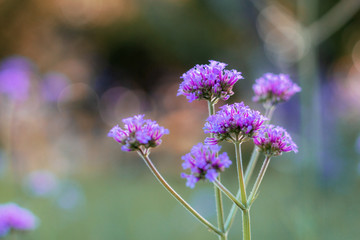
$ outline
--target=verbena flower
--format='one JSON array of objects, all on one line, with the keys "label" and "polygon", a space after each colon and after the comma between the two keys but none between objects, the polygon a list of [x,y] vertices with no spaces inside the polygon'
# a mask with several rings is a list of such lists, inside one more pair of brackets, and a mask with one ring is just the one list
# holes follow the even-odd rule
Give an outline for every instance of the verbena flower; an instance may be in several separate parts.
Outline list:
[{"label": "verbena flower", "polygon": [[260,128],[257,132],[256,136],[254,136],[254,143],[259,147],[261,151],[263,151],[265,155],[272,156],[277,156],[282,154],[282,152],[287,152],[292,151],[296,153],[298,152],[296,144],[292,140],[290,136],[284,128],[278,126],[270,125],[265,125]]},{"label": "verbena flower", "polygon": [[231,105],[225,105],[220,108],[221,110],[214,115],[208,117],[207,121],[203,129],[205,133],[213,133],[215,137],[211,138],[207,138],[205,142],[208,144],[216,144],[219,142],[224,140],[229,141],[242,141],[246,140],[254,135],[254,134],[260,127],[266,119],[265,117],[260,114],[260,112],[251,109],[242,102],[240,103],[235,103]]},{"label": "verbena flower", "polygon": [[23,100],[27,98],[30,85],[30,80],[33,69],[32,64],[26,59],[22,57],[10,57],[1,62],[0,67],[0,92],[6,95],[13,100]]},{"label": "verbena flower", "polygon": [[121,149],[124,151],[135,151],[140,149],[144,150],[155,147],[161,144],[162,141],[161,138],[164,134],[169,134],[169,130],[168,130],[163,127],[159,126],[156,122],[149,119],[144,119],[144,115],[136,115],[136,116],[128,118],[122,120],[124,124],[124,130],[117,125],[112,128],[108,134],[108,136],[113,138],[122,145]]},{"label": "verbena flower", "polygon": [[287,101],[296,93],[301,91],[301,88],[297,84],[292,82],[289,76],[285,74],[280,74],[278,75],[270,73],[265,73],[261,78],[257,79],[255,85],[254,83],[253,88],[255,95],[253,98],[253,101],[267,104],[272,105],[282,102]]},{"label": "verbena flower", "polygon": [[30,211],[24,208],[18,206],[17,204],[13,203],[9,203],[5,204],[1,204],[0,207],[0,237],[5,235],[11,230],[21,231],[25,231],[32,230],[36,228],[38,224],[38,220],[36,216]]},{"label": "verbena flower", "polygon": [[219,99],[227,100],[230,96],[234,94],[232,90],[233,86],[238,80],[243,79],[242,73],[235,70],[224,70],[227,64],[211,60],[209,65],[197,65],[182,75],[183,82],[180,85],[177,96],[184,95],[191,102],[197,99],[204,99],[210,101],[215,101]]},{"label": "verbena flower", "polygon": [[40,170],[38,171],[34,171],[29,174],[24,180],[24,187],[29,193],[30,194],[37,197],[47,197],[51,196],[56,192],[58,191],[59,187],[59,181],[55,174],[50,171],[44,170]]},{"label": "verbena flower", "polygon": [[223,171],[230,166],[232,162],[230,161],[228,156],[226,152],[219,154],[221,147],[217,145],[204,145],[203,143],[199,143],[191,149],[191,152],[182,157],[184,161],[182,165],[183,169],[191,169],[191,174],[182,173],[180,177],[188,179],[186,185],[191,188],[194,188],[196,182],[202,179],[207,179],[212,183],[217,177],[219,172]]},{"label": "verbena flower", "polygon": [[44,99],[49,102],[55,102],[59,99],[58,98],[61,93],[69,84],[70,83],[66,76],[62,74],[54,72],[51,72],[44,75],[41,85],[41,92]]}]

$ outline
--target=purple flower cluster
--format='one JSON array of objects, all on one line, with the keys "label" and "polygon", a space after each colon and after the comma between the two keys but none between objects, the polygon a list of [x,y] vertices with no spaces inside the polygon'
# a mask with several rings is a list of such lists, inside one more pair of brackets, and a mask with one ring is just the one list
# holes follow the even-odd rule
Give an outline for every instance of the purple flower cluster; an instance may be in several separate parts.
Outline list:
[{"label": "purple flower cluster", "polygon": [[301,88],[296,84],[292,82],[289,76],[285,74],[281,74],[277,75],[270,73],[265,73],[261,78],[257,79],[255,85],[254,83],[253,88],[255,95],[253,98],[253,101],[258,102],[274,105],[280,102],[283,102],[288,100],[296,93],[301,91]]},{"label": "purple flower cluster", "polygon": [[229,141],[241,141],[253,136],[254,134],[260,127],[266,119],[265,117],[260,114],[260,112],[251,109],[242,102],[240,103],[235,103],[231,105],[225,105],[220,108],[221,110],[214,115],[208,117],[206,124],[205,122],[204,131],[206,133],[213,133],[215,138],[207,138],[205,142],[208,144],[216,144],[219,142],[224,140]]},{"label": "purple flower cluster", "polygon": [[163,127],[159,126],[156,122],[149,119],[144,119],[144,115],[136,115],[136,116],[128,118],[122,120],[124,124],[124,130],[117,125],[112,128],[108,134],[109,137],[113,137],[115,140],[123,145],[121,148],[124,151],[134,151],[139,150],[143,148],[146,149],[155,147],[161,144],[161,137],[165,134],[169,134],[169,130],[168,130]]},{"label": "purple flower cluster", "polygon": [[197,99],[204,99],[210,101],[215,101],[219,99],[227,100],[230,96],[234,94],[232,90],[233,86],[238,80],[243,79],[241,72],[237,72],[236,70],[224,70],[227,64],[211,60],[209,65],[197,65],[182,75],[183,82],[180,85],[177,96],[184,95],[191,102]]},{"label": "purple flower cluster", "polygon": [[55,102],[59,99],[58,98],[61,93],[67,86],[70,83],[66,76],[62,74],[54,72],[51,72],[44,75],[42,85],[42,95],[45,100],[49,102]]},{"label": "purple flower cluster", "polygon": [[38,224],[38,220],[37,218],[33,213],[26,209],[18,206],[17,204],[13,203],[6,203],[8,204],[4,204],[0,205],[0,237],[5,236],[10,230],[25,231],[32,230],[36,228]]},{"label": "purple flower cluster", "polygon": [[10,98],[14,100],[22,100],[27,98],[30,85],[30,80],[33,69],[32,64],[26,59],[22,57],[9,57],[2,62],[0,66],[0,92],[6,95]]},{"label": "purple flower cluster", "polygon": [[254,138],[254,143],[259,147],[261,151],[263,151],[265,155],[272,156],[278,156],[282,154],[282,152],[286,152],[293,151],[296,153],[298,152],[296,144],[292,140],[290,136],[286,131],[286,130],[281,127],[272,125],[263,125],[259,130]]},{"label": "purple flower cluster", "polygon": [[187,179],[186,187],[194,188],[196,182],[202,179],[207,179],[211,182],[217,178],[219,172],[222,172],[232,164],[226,152],[219,154],[221,147],[217,145],[204,145],[203,143],[199,143],[191,149],[191,152],[182,157],[184,161],[182,165],[183,169],[190,169],[192,174],[188,174],[182,173],[180,177],[185,178]]}]

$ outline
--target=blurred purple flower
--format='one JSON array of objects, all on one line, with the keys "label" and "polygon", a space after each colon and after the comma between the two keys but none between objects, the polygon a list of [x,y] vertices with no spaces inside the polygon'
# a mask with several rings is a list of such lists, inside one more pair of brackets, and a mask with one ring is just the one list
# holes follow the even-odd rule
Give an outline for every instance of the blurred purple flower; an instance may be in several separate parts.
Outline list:
[{"label": "blurred purple flower", "polygon": [[6,95],[10,98],[14,100],[23,100],[27,98],[29,89],[30,83],[31,74],[33,70],[32,64],[26,58],[20,57],[10,57],[0,62],[0,92]]},{"label": "blurred purple flower", "polygon": [[38,220],[36,216],[30,211],[24,208],[18,206],[17,204],[13,203],[7,203],[5,204],[1,204],[0,207],[0,237],[6,235],[10,230],[25,231],[32,230],[36,228],[38,224]]},{"label": "blurred purple flower", "polygon": [[234,94],[232,90],[233,86],[238,80],[243,79],[242,73],[235,70],[224,70],[227,64],[211,60],[209,65],[197,65],[182,75],[183,82],[180,85],[177,96],[184,95],[191,102],[197,99],[204,99],[210,101],[215,101],[219,99],[227,100],[230,96]]},{"label": "blurred purple flower", "polygon": [[56,201],[57,205],[62,209],[67,210],[72,210],[76,208],[79,208],[80,205],[84,203],[86,199],[83,191],[81,187],[77,182],[70,181],[66,181],[61,185]]},{"label": "blurred purple flower", "polygon": [[242,102],[240,103],[235,103],[231,105],[225,105],[220,108],[221,110],[214,115],[208,117],[207,121],[203,129],[205,133],[213,133],[215,138],[207,138],[204,143],[211,144],[216,144],[219,142],[224,140],[229,141],[241,141],[245,140],[253,135],[260,127],[266,119],[265,117],[260,114],[260,112],[251,109]]},{"label": "blurred purple flower", "polygon": [[221,147],[217,145],[204,145],[203,143],[199,143],[191,149],[191,152],[182,157],[184,161],[182,165],[183,169],[191,169],[191,174],[182,173],[180,177],[188,179],[186,185],[192,189],[198,181],[202,179],[208,179],[211,183],[217,178],[218,172],[222,172],[232,164],[226,152],[218,155]]},{"label": "blurred purple flower", "polygon": [[41,171],[35,171],[31,173],[25,178],[24,185],[25,187],[32,195],[40,197],[44,197],[49,196],[53,194],[57,191],[58,187],[58,180],[57,178],[52,172],[44,170],[39,170]]},{"label": "blurred purple flower", "polygon": [[360,135],[359,135],[355,143],[355,150],[359,155],[360,153]]},{"label": "blurred purple flower", "polygon": [[254,143],[259,147],[261,151],[263,151],[265,155],[272,156],[278,156],[282,154],[282,152],[294,151],[296,154],[298,151],[297,145],[293,142],[290,136],[284,128],[278,126],[270,125],[263,125],[258,131],[254,137]]},{"label": "blurred purple flower", "polygon": [[296,93],[301,91],[301,88],[297,84],[292,82],[289,76],[285,74],[281,74],[277,75],[270,73],[265,73],[261,78],[257,79],[255,85],[254,83],[253,88],[255,95],[253,98],[253,101],[267,104],[272,105],[282,102],[287,101]]},{"label": "blurred purple flower", "polygon": [[142,149],[142,150],[155,147],[161,144],[162,141],[161,138],[164,134],[169,134],[169,130],[163,127],[159,126],[156,122],[149,119],[144,119],[144,115],[136,115],[136,116],[124,119],[123,120],[124,125],[125,123],[124,129],[120,128],[118,125],[112,128],[108,134],[109,137],[113,137],[116,141],[123,145],[121,148],[124,151],[133,151]]},{"label": "blurred purple flower", "polygon": [[47,101],[51,102],[55,102],[57,101],[59,96],[63,89],[68,85],[69,85],[69,81],[66,76],[60,73],[52,72],[44,75],[41,88],[43,98]]}]

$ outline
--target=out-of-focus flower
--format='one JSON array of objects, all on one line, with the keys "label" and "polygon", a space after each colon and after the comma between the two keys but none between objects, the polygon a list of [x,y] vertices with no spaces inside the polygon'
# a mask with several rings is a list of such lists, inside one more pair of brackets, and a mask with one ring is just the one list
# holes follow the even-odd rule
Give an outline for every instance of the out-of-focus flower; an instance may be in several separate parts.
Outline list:
[{"label": "out-of-focus flower", "polygon": [[253,88],[255,95],[253,98],[253,101],[263,103],[271,106],[277,104],[281,102],[287,101],[296,93],[301,91],[301,88],[297,84],[292,82],[289,76],[285,74],[281,74],[277,75],[270,73],[265,73],[261,78],[257,79],[255,85],[254,83]]},{"label": "out-of-focus flower", "polygon": [[191,169],[191,174],[182,173],[180,177],[188,179],[186,185],[191,188],[194,188],[196,182],[202,179],[207,179],[212,183],[217,177],[219,172],[223,171],[230,166],[232,162],[230,161],[228,156],[226,152],[219,154],[221,147],[217,145],[206,145],[199,143],[191,149],[191,152],[182,157],[184,161],[182,165],[183,169]]},{"label": "out-of-focus flower", "polygon": [[360,153],[360,135],[359,135],[355,143],[355,150],[359,155]]},{"label": "out-of-focus flower", "polygon": [[43,98],[47,101],[50,102],[56,102],[62,90],[65,89],[68,84],[69,86],[69,80],[62,74],[54,72],[52,72],[44,75],[41,88]]},{"label": "out-of-focus flower", "polygon": [[204,99],[210,101],[216,101],[219,99],[227,100],[230,96],[234,94],[232,90],[233,86],[238,80],[243,79],[242,73],[235,70],[224,70],[227,64],[211,60],[209,65],[197,65],[182,75],[183,82],[180,85],[177,96],[184,95],[191,102],[197,99]]},{"label": "out-of-focus flower", "polygon": [[57,205],[62,209],[67,210],[71,210],[77,208],[78,208],[84,203],[86,199],[83,190],[80,185],[76,182],[70,181],[66,181],[61,184],[56,201]]},{"label": "out-of-focus flower", "polygon": [[278,156],[285,152],[293,151],[296,153],[298,152],[296,144],[292,141],[291,136],[287,133],[285,129],[281,127],[272,125],[264,125],[259,129],[254,137],[254,142],[265,155],[270,156]]},{"label": "out-of-focus flower", "polygon": [[21,207],[14,203],[7,203],[5,204],[1,204],[0,207],[0,237],[6,235],[10,230],[21,231],[27,231],[32,230],[36,228],[38,224],[38,220],[36,216],[30,211],[26,209]]},{"label": "out-of-focus flower", "polygon": [[253,136],[254,134],[260,127],[266,119],[265,117],[260,114],[260,112],[251,109],[242,102],[240,103],[235,103],[231,105],[225,105],[220,108],[221,110],[214,115],[208,117],[206,124],[205,122],[204,131],[206,133],[214,133],[214,138],[207,138],[205,142],[208,144],[216,144],[219,142],[224,140],[229,141],[244,141]]},{"label": "out-of-focus flower", "polygon": [[35,196],[40,197],[45,197],[53,195],[57,190],[58,188],[58,180],[57,178],[52,172],[44,170],[40,170],[42,171],[35,171],[31,173],[25,178],[24,182],[24,186],[29,193]]},{"label": "out-of-focus flower", "polygon": [[14,100],[23,100],[27,98],[29,89],[30,83],[31,74],[33,70],[32,64],[26,59],[22,57],[9,57],[0,63],[0,92],[6,95],[10,98]]},{"label": "out-of-focus flower", "polygon": [[112,128],[108,134],[108,136],[113,138],[123,146],[120,148],[124,151],[129,151],[144,150],[155,147],[161,144],[162,141],[161,138],[164,134],[169,134],[169,130],[163,127],[159,126],[156,122],[149,119],[144,119],[144,115],[136,115],[136,116],[124,119],[123,120],[124,125],[124,129],[120,128],[118,125]]}]

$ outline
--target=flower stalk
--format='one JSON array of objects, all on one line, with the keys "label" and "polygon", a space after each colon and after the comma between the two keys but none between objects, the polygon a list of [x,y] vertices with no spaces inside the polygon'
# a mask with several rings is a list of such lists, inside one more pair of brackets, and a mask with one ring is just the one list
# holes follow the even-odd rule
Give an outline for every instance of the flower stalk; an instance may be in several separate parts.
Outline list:
[{"label": "flower stalk", "polygon": [[255,182],[252,190],[249,197],[248,205],[251,205],[254,200],[255,200],[256,196],[257,193],[264,176],[268,166],[270,162],[271,157],[270,156],[266,156],[260,171]]},{"label": "flower stalk", "polygon": [[176,192],[167,182],[158,171],[157,169],[152,162],[147,154],[146,154],[141,150],[139,150],[138,153],[139,155],[144,161],[149,168],[150,170],[156,178],[161,184],[178,202],[195,217],[210,230],[217,234],[219,237],[223,237],[224,233],[216,227],[213,225],[202,216],[194,209]]},{"label": "flower stalk", "polygon": [[[219,188],[215,186],[214,189],[216,205],[217,219],[219,229],[223,232],[225,232],[224,215],[223,204],[222,199],[221,192]],[[214,101],[208,101],[208,106],[209,116],[215,115],[214,114],[215,110],[215,106]],[[227,235],[225,234],[222,236],[219,235],[219,239],[222,240],[227,240]],[[221,182],[221,180],[220,173],[217,178],[217,180],[220,184]],[[213,138],[213,133],[210,133],[210,137]]]}]

